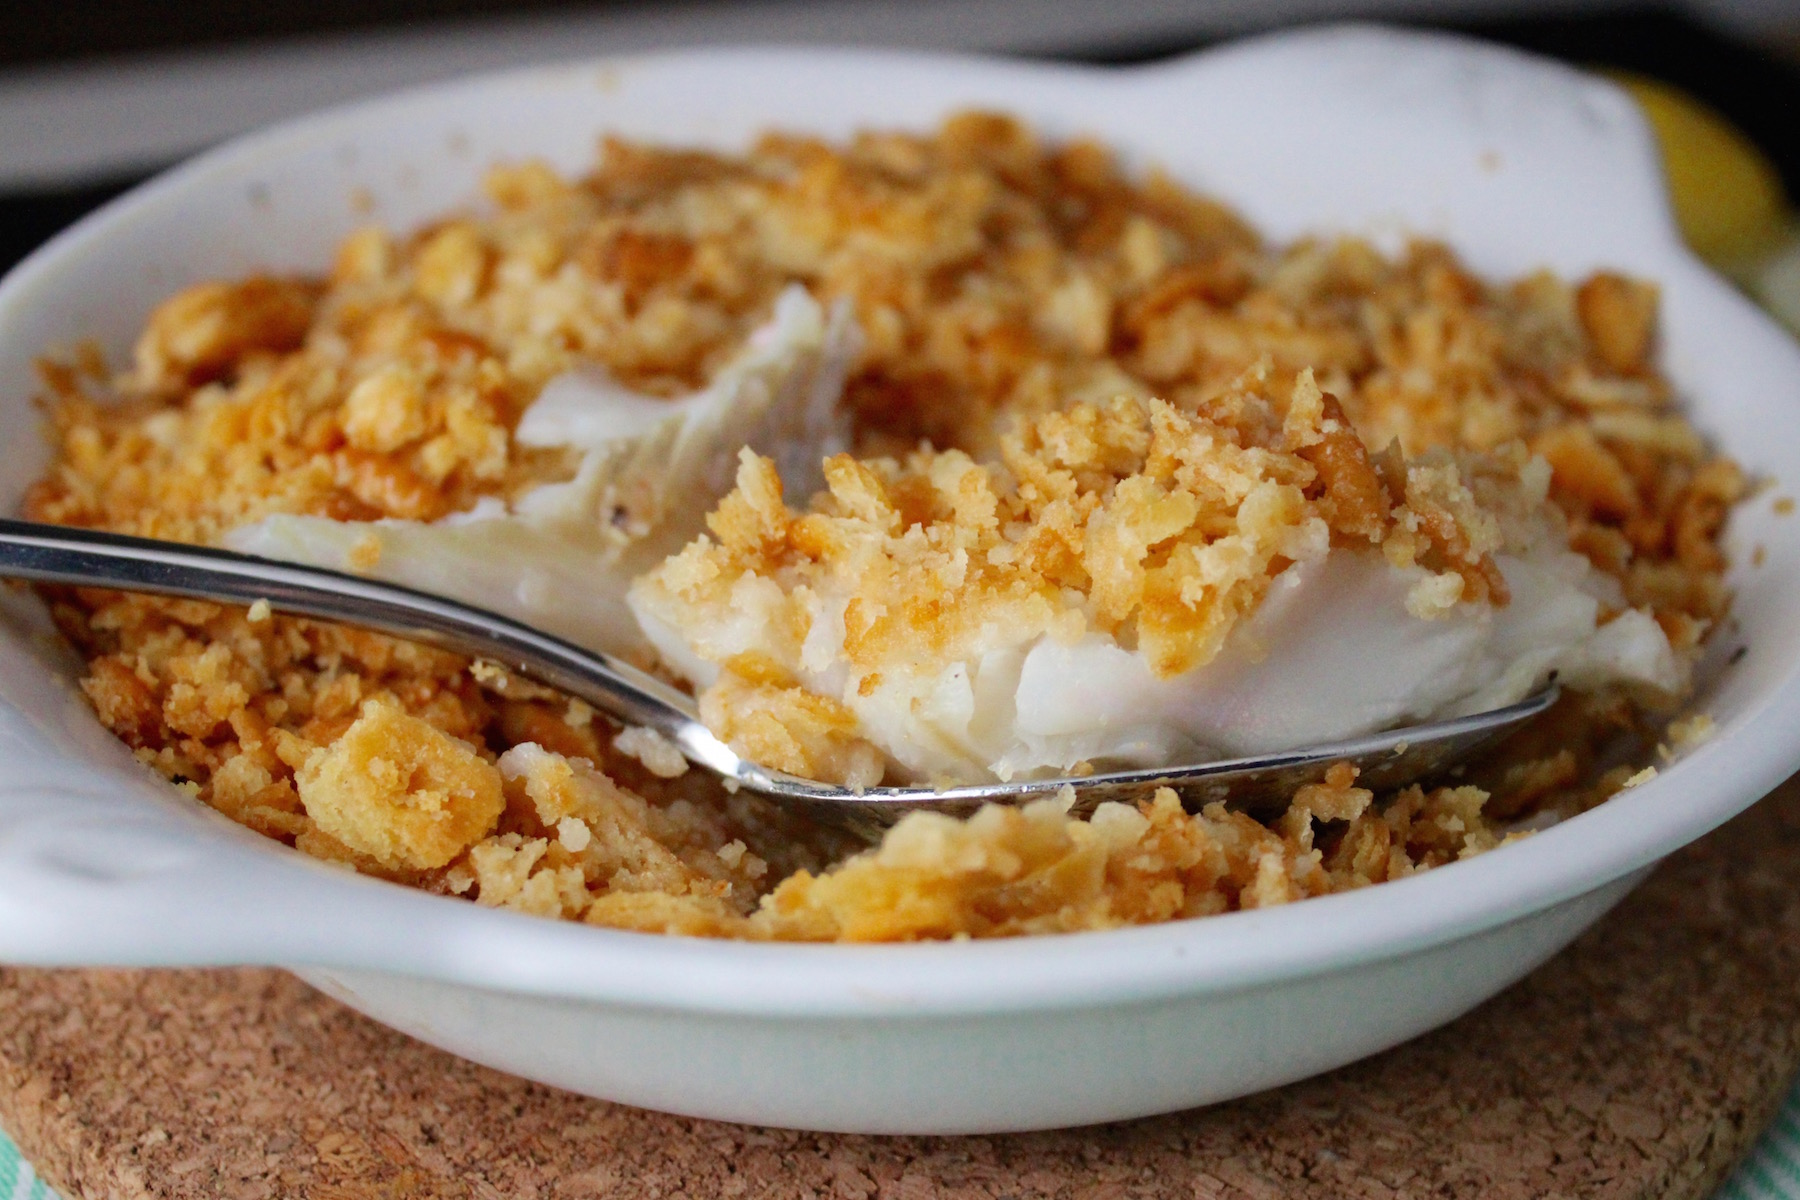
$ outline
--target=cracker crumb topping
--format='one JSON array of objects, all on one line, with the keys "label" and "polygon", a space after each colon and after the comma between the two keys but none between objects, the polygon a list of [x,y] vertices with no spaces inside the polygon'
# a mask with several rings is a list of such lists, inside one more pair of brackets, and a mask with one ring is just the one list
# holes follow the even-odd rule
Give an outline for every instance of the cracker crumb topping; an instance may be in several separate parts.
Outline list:
[{"label": "cracker crumb topping", "polygon": [[[483,206],[405,233],[368,227],[345,239],[326,275],[198,282],[158,305],[118,375],[90,351],[41,365],[54,460],[22,505],[29,518],[210,545],[271,515],[431,524],[573,479],[580,456],[518,439],[519,421],[552,379],[594,370],[649,403],[692,394],[732,361],[790,287],[849,313],[863,337],[842,392],[854,441],[825,464],[823,492],[787,497],[773,461],[748,455],[701,539],[646,580],[673,621],[704,633],[715,676],[700,702],[713,728],[772,767],[868,785],[885,769],[845,701],[799,685],[834,645],[868,688],[979,648],[992,628],[1113,637],[1169,678],[1215,659],[1285,567],[1350,548],[1419,574],[1404,604],[1415,619],[1441,621],[1511,600],[1496,558],[1549,528],[1616,588],[1603,622],[1649,621],[1690,657],[1727,608],[1720,529],[1746,483],[1685,420],[1657,363],[1657,288],[1615,273],[1488,283],[1429,241],[1391,258],[1352,238],[1269,246],[1234,213],[1154,170],[1136,177],[1093,140],[1050,143],[1004,114],[961,113],[930,133],[867,131],[841,144],[773,131],[737,155],[608,140],[592,173],[570,179],[535,161],[495,167]],[[691,935],[823,940],[950,938],[1105,928],[1272,904],[1393,879],[1500,846],[1511,828],[1596,804],[1634,776],[1595,765],[1622,729],[1654,745],[1657,714],[1618,691],[1570,696],[1454,786],[1376,794],[1339,769],[1266,821],[1215,807],[1187,814],[1167,791],[1075,819],[1061,800],[952,818],[915,813],[870,849],[723,790],[645,730],[621,730],[551,690],[428,647],[267,611],[107,592],[43,588],[54,619],[87,661],[81,686],[100,718],[149,766],[235,821],[326,861],[486,905],[622,928]],[[382,541],[351,550],[352,569],[381,568]],[[1702,736],[1699,721],[1669,730],[1676,747]]]}]

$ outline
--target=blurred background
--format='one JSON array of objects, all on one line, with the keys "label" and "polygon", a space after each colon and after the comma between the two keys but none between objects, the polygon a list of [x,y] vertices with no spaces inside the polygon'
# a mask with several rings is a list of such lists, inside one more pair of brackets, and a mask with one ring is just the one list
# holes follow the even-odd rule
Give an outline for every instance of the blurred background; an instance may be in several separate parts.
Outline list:
[{"label": "blurred background", "polygon": [[1800,0],[1133,0],[445,0],[185,0],[62,0],[55,4],[0,4],[0,271],[82,213],[174,161],[241,131],[328,104],[472,71],[678,45],[780,42],[883,44],[1113,63],[1149,61],[1271,28],[1356,17],[1468,32],[1612,73],[1633,88],[1662,136],[1678,214],[1695,247],[1800,329],[1800,251],[1786,197],[1800,194]]}]

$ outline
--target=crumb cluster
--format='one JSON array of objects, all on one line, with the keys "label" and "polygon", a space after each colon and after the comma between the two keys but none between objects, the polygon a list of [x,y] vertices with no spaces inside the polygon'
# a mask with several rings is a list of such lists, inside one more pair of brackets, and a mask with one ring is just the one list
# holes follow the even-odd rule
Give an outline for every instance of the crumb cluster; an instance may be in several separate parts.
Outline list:
[{"label": "crumb cluster", "polygon": [[[658,575],[674,603],[717,604],[721,581],[765,575],[848,587],[847,644],[871,673],[918,644],[951,647],[977,620],[1082,623],[1150,648],[1161,672],[1206,661],[1280,568],[1323,545],[1360,543],[1431,573],[1420,606],[1505,599],[1492,559],[1524,489],[1547,497],[1569,541],[1689,651],[1726,607],[1719,530],[1743,480],[1683,419],[1655,362],[1655,286],[1606,273],[1572,286],[1544,273],[1499,286],[1474,278],[1445,247],[1419,243],[1392,259],[1353,239],[1268,247],[1235,215],[1158,174],[1131,178],[1094,142],[1048,145],[1005,116],[963,113],[932,134],[864,133],[842,146],[777,132],[736,156],[607,141],[595,171],[571,180],[533,162],[494,169],[485,207],[404,235],[371,227],[347,239],[326,278],[214,281],[179,292],[151,314],[128,369],[114,377],[89,353],[45,361],[45,402],[56,457],[23,506],[30,518],[206,544],[268,514],[430,521],[573,474],[569,453],[519,445],[512,431],[548,379],[589,364],[644,395],[677,397],[705,383],[793,283],[852,309],[864,342],[845,389],[856,445],[827,464],[828,494],[810,508],[790,507],[768,462],[749,457],[712,533]],[[754,938],[910,939],[1100,928],[1270,904],[1381,881],[1491,848],[1520,817],[1593,804],[1634,773],[1595,769],[1597,748],[1647,721],[1627,697],[1571,697],[1455,786],[1374,796],[1341,771],[1268,824],[1216,808],[1188,815],[1167,792],[1076,820],[1055,800],[959,820],[915,814],[869,850],[720,790],[644,730],[617,730],[582,705],[486,665],[377,635],[254,610],[85,590],[46,589],[54,617],[88,662],[82,685],[102,720],[152,767],[250,829],[361,871],[485,904],[633,929]],[[867,777],[870,755],[829,700],[791,688],[791,663],[740,656],[705,698],[708,712],[769,760],[840,778]]]}]

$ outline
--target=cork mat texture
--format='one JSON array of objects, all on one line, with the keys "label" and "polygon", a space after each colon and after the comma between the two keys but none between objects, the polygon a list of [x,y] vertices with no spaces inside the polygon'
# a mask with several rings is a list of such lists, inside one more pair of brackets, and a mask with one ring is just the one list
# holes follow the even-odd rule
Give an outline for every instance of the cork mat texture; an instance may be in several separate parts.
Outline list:
[{"label": "cork mat texture", "polygon": [[0,1122],[66,1200],[305,1197],[321,1200],[800,1197],[869,1200],[1181,1197],[1185,1200],[1270,1200],[1289,1197],[1673,1197],[1707,1196],[1772,1116],[1800,1059],[1800,787],[1792,781],[1754,810],[1673,860],[1574,948],[1469,1017],[1411,1044],[1330,1075],[1230,1104],[1146,1121],[1054,1133],[962,1138],[871,1138],[742,1127],[655,1114],[575,1097],[463,1062],[378,1026],[277,971],[0,971]]}]

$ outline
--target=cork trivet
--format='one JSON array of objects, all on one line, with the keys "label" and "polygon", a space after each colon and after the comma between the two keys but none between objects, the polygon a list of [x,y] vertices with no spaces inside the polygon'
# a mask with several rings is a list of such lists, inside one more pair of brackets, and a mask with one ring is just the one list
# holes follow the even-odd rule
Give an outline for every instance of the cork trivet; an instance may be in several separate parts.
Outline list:
[{"label": "cork trivet", "polygon": [[1043,1134],[959,1138],[820,1136],[671,1117],[574,1097],[463,1062],[378,1026],[277,971],[0,971],[0,1123],[67,1199],[308,1197],[325,1200],[635,1197],[1072,1198],[1483,1197],[1700,1197],[1710,1193],[1771,1117],[1800,1058],[1800,784],[1792,780],[1766,802],[1674,860],[1572,949],[1466,1019],[1399,1049],[1321,1078],[1211,1109],[1123,1124]]}]

